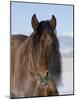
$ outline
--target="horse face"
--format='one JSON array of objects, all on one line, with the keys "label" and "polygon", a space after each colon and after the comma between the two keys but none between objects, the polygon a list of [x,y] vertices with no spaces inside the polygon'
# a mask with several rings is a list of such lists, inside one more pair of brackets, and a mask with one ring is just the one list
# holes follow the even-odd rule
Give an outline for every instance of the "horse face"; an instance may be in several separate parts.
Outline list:
[{"label": "horse face", "polygon": [[[43,33],[40,39],[39,44],[41,51],[42,53],[44,49],[45,53],[46,53],[47,49],[49,49],[51,47],[52,41],[52,37],[50,36],[48,30],[47,32],[47,28]],[[43,49],[43,50],[42,51],[42,49]]]},{"label": "horse face", "polygon": [[47,60],[49,57],[51,53],[53,40],[53,36],[56,25],[56,19],[53,15],[51,20],[43,21],[39,22],[38,19],[37,20],[35,13],[32,18],[32,26],[34,30],[34,33],[36,41],[34,42],[38,42],[34,44],[38,45],[37,52],[37,67],[39,75],[44,79],[46,79],[44,78],[49,76],[49,73],[48,75],[49,71],[49,70],[47,66]]}]

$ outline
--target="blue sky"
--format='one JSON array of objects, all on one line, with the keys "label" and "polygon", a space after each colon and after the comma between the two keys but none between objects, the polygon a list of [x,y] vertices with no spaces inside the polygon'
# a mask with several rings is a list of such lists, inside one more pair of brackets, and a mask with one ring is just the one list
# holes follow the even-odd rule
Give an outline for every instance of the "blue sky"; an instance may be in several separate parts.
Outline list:
[{"label": "blue sky", "polygon": [[52,15],[56,15],[55,16],[57,20],[57,25],[56,30],[57,28],[57,33],[58,35],[62,35],[73,36],[73,6],[61,5],[44,4],[40,4],[26,3],[12,2],[11,5],[11,29],[12,34],[16,33],[17,34],[24,34],[29,35],[31,34],[33,30],[32,29],[31,23],[31,19],[33,15],[33,14],[37,14],[36,15],[39,21],[46,20],[50,20]]}]

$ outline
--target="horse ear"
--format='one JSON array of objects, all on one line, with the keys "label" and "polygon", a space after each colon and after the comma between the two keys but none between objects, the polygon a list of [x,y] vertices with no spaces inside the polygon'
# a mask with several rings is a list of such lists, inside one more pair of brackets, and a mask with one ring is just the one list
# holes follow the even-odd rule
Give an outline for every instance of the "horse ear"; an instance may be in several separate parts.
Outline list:
[{"label": "horse ear", "polygon": [[38,21],[36,17],[36,15],[35,13],[32,17],[32,21],[31,21],[33,29],[36,30],[38,26]]},{"label": "horse ear", "polygon": [[50,24],[53,29],[55,29],[56,25],[56,19],[54,15],[52,15],[52,19],[50,20]]}]

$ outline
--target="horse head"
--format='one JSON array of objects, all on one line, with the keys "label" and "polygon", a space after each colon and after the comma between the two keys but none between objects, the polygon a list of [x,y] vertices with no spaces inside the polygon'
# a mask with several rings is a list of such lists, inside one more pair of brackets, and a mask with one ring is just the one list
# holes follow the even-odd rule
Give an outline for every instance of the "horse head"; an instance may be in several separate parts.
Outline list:
[{"label": "horse head", "polygon": [[34,14],[32,18],[32,26],[34,31],[33,34],[33,53],[35,65],[36,66],[38,71],[37,70],[37,75],[38,75],[40,80],[42,79],[43,82],[44,80],[46,84],[46,80],[49,80],[49,78],[56,78],[58,77],[59,79],[61,72],[61,60],[60,60],[61,58],[59,48],[59,42],[57,38],[56,32],[55,29],[56,31],[56,26],[57,22],[55,17],[53,14],[52,17],[50,20],[47,20],[39,22],[35,14]]}]

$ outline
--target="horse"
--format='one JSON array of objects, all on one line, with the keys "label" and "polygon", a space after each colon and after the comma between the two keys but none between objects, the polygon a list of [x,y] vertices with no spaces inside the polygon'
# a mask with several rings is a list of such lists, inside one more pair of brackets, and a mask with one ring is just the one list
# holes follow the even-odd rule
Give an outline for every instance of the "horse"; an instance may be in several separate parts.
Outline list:
[{"label": "horse", "polygon": [[24,97],[33,97],[50,96],[55,96],[59,95],[59,93],[57,87],[57,83],[60,81],[61,77],[62,70],[61,69],[61,56],[59,48],[59,41],[57,37],[56,30],[57,21],[55,16],[53,14],[52,17],[50,20],[44,20],[39,22],[36,16],[36,14],[35,14],[32,16],[31,23],[33,30],[32,34],[30,36],[20,35],[11,35],[11,58],[10,79],[10,94],[11,98]]}]

